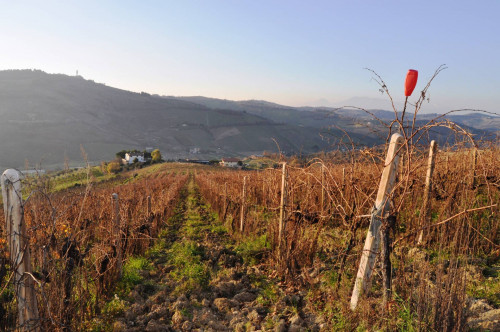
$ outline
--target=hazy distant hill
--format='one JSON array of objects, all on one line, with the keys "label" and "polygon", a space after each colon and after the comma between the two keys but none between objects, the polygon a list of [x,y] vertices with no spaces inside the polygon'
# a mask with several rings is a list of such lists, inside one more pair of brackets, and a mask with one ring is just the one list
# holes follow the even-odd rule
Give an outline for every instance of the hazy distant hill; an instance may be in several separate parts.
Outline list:
[{"label": "hazy distant hill", "polygon": [[[367,122],[375,120],[371,114],[384,121],[391,121],[394,117],[394,112],[380,109],[368,108],[370,113],[357,109],[338,109],[330,107],[291,107],[268,102],[255,100],[241,101],[236,101],[224,100],[197,96],[195,97],[168,97],[179,100],[189,101],[212,108],[218,108],[245,111],[249,113],[264,116],[277,122],[283,123],[304,124],[321,127],[332,125],[342,125],[356,121],[365,121]],[[478,130],[486,130],[494,132],[500,132],[500,116],[497,116],[479,112],[474,113],[460,112],[448,114],[445,118],[470,128]],[[418,113],[418,120],[424,123],[436,118],[441,114],[431,113]],[[408,109],[407,118],[413,118],[413,113]]]},{"label": "hazy distant hill", "polygon": [[[204,158],[261,153],[265,150],[277,151],[276,141],[285,152],[308,153],[328,148],[329,142],[319,135],[320,129],[277,122],[271,119],[242,111],[212,108],[197,103],[130,92],[110,87],[74,76],[47,74],[41,71],[0,71],[0,147],[0,167],[21,167],[27,158],[31,164],[42,162],[42,167],[63,163],[65,152],[72,161],[81,161],[80,144],[84,147],[91,161],[112,159],[118,150],[134,148],[159,147],[166,158]],[[192,155],[188,152],[194,148],[199,148],[200,154]]]},{"label": "hazy distant hill", "polygon": [[[165,158],[170,159],[185,158],[204,159],[235,155],[240,156],[277,150],[276,142],[286,153],[310,153],[332,148],[337,141],[347,133],[356,143],[369,145],[381,143],[385,130],[363,112],[320,108],[295,108],[262,101],[232,101],[201,97],[168,97],[152,96],[146,93],[135,93],[110,87],[76,76],[47,74],[41,71],[23,70],[0,71],[0,167],[21,167],[26,159],[32,164],[42,162],[42,168],[62,165],[66,154],[72,162],[81,162],[80,145],[84,147],[90,161],[111,160],[116,152],[125,149],[153,147],[160,148]],[[471,127],[470,123],[475,123],[481,129],[498,130],[498,118],[492,119],[479,114],[452,118]],[[391,118],[391,112],[377,111],[377,116]],[[447,133],[437,133],[444,137]],[[196,155],[189,152],[200,151]]]},{"label": "hazy distant hill", "polygon": [[[258,100],[238,101],[223,100],[196,96],[198,97],[168,97],[178,100],[189,101],[212,108],[221,108],[245,112],[265,117],[279,123],[308,126],[318,128],[338,128],[346,131],[352,137],[356,137],[357,141],[368,145],[380,143],[381,139],[377,139],[377,132],[384,137],[386,132],[376,119],[389,123],[395,118],[394,112],[380,109],[369,109],[369,113],[359,109],[339,109],[327,107],[290,107]],[[447,119],[456,123],[472,133],[478,138],[486,137],[490,139],[500,134],[500,116],[477,112],[473,113],[456,112],[443,117],[438,114],[418,113],[416,126],[424,126],[432,120],[441,117],[439,120]],[[437,139],[441,144],[450,143],[456,138],[448,128],[434,128],[431,132],[430,139]],[[414,114],[408,110],[406,119],[412,120]]]}]

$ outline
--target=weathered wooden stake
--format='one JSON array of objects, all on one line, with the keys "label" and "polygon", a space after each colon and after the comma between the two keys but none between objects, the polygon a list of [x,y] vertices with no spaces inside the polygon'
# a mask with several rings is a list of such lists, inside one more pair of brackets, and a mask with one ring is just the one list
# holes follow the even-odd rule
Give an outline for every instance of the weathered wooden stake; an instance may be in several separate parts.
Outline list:
[{"label": "weathered wooden stake", "polygon": [[281,243],[283,240],[283,235],[286,225],[286,216],[287,194],[287,177],[286,162],[283,162],[282,171],[281,197],[280,208],[279,226],[278,243],[278,249],[282,248],[281,247]]},{"label": "weathered wooden stake", "polygon": [[267,195],[265,189],[265,180],[263,177],[262,184],[262,200],[261,204],[263,205],[267,205],[267,197],[266,199]]},{"label": "weathered wooden stake", "polygon": [[242,200],[240,218],[240,232],[243,232],[244,226],[245,212],[246,206],[246,181],[247,177],[245,176],[244,175],[243,181],[242,196]]},{"label": "weathered wooden stake", "polygon": [[383,301],[382,306],[385,312],[387,305],[388,301],[392,298],[392,268],[390,259],[390,255],[392,247],[392,243],[391,239],[390,234],[391,229],[395,226],[396,218],[395,216],[390,216],[387,218],[383,219],[380,229],[381,245],[382,274],[383,284]]},{"label": "weathered wooden stake", "polygon": [[32,275],[32,271],[29,244],[26,232],[26,226],[24,220],[24,211],[23,206],[20,175],[18,171],[13,169],[8,169],[1,175],[1,182],[6,228],[7,241],[9,245],[11,265],[15,271],[15,275],[14,280],[18,306],[19,315],[18,319],[20,329],[24,331],[39,331],[38,322],[39,317],[38,312],[36,294],[34,288],[34,281]]},{"label": "weathered wooden stake", "polygon": [[[424,226],[424,223],[428,222],[428,218],[430,210],[429,205],[430,194],[432,190],[432,176],[434,171],[436,151],[437,151],[437,144],[435,140],[432,140],[430,146],[429,154],[428,158],[427,171],[425,183],[423,202],[422,209],[420,215],[420,226]],[[423,239],[423,235],[424,231],[421,229],[418,239],[417,243],[420,244]]]},{"label": "weathered wooden stake", "polygon": [[[224,209],[222,210],[226,211],[227,209],[228,202],[227,187],[227,182],[225,182],[224,185]],[[222,221],[225,222],[225,213]]]},{"label": "weathered wooden stake", "polygon": [[119,197],[117,193],[113,193],[112,196],[114,209],[113,230],[114,239],[117,256],[117,265],[118,273],[121,278],[122,275],[122,259],[121,236],[120,210],[119,201]]},{"label": "weathered wooden stake", "polygon": [[325,177],[325,173],[324,166],[322,163],[321,168],[321,215],[322,219],[324,215],[325,201],[325,189],[324,187],[325,183],[324,179]]},{"label": "weathered wooden stake", "polygon": [[478,152],[477,148],[474,148],[473,153],[473,163],[472,167],[473,171],[471,185],[472,189],[474,189],[476,185],[476,170],[477,162]]},{"label": "weathered wooden stake", "polygon": [[361,293],[361,291],[366,292],[370,285],[370,279],[373,269],[376,257],[380,248],[380,228],[382,219],[388,215],[390,208],[390,196],[394,186],[399,159],[398,151],[403,141],[403,137],[399,134],[393,134],[391,138],[379,187],[372,214],[369,228],[361,258],[353,291],[350,306],[352,310],[355,310]]},{"label": "weathered wooden stake", "polygon": [[342,168],[342,191],[344,192],[346,184],[345,179],[345,168]]}]

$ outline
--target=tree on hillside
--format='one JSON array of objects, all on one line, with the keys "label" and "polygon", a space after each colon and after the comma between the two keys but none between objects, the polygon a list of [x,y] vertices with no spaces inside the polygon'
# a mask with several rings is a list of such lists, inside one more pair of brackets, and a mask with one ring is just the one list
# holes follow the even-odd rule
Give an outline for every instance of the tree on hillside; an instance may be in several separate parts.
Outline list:
[{"label": "tree on hillside", "polygon": [[117,158],[123,159],[125,158],[125,154],[130,151],[126,150],[123,150],[116,153],[116,155]]},{"label": "tree on hillside", "polygon": [[160,162],[162,159],[162,157],[159,149],[156,149],[151,152],[152,162],[155,163]]},{"label": "tree on hillside", "polygon": [[116,161],[113,161],[108,164],[107,169],[108,173],[117,173],[121,170],[120,163]]}]

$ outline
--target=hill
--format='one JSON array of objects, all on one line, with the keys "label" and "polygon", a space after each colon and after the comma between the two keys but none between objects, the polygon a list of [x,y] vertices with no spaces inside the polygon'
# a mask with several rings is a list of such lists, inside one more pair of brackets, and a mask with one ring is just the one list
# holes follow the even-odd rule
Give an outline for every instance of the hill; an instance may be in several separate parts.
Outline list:
[{"label": "hill", "polygon": [[[143,149],[147,147],[160,148],[165,159],[176,159],[180,158],[203,159],[261,154],[264,150],[277,152],[278,148],[287,153],[312,153],[335,147],[336,143],[347,134],[356,144],[367,145],[380,144],[385,136],[385,129],[364,112],[352,110],[338,110],[330,108],[292,107],[257,100],[241,101],[224,100],[202,97],[165,97],[122,90],[76,76],[50,74],[37,70],[10,70],[0,72],[0,156],[0,167],[22,167],[27,159],[31,165],[40,163],[42,168],[61,167],[66,156],[74,166],[83,162],[80,146],[84,148],[90,161],[110,160],[121,149]],[[464,120],[464,125],[478,135],[487,130],[499,131],[498,119],[478,114],[449,117],[458,122]],[[392,112],[376,111],[378,117],[391,119]],[[436,131],[437,137],[446,137],[448,133]]]},{"label": "hill", "polygon": [[[117,151],[136,148],[159,147],[166,159],[189,158],[204,158],[261,153],[265,150],[277,151],[275,140],[286,152],[314,152],[329,147],[329,142],[321,137],[317,128],[276,122],[269,118],[236,110],[210,108],[194,102],[154,96],[144,93],[135,93],[114,88],[75,76],[47,74],[41,71],[16,70],[0,72],[0,141],[1,167],[21,167],[27,158],[31,164],[42,162],[42,168],[63,164],[65,153],[72,161],[81,161],[80,144],[84,147],[91,161],[112,159]],[[199,148],[199,155],[189,154],[192,148]]]},{"label": "hill", "polygon": [[[388,124],[394,119],[394,112],[380,109],[367,109],[368,112],[360,109],[348,108],[314,107],[291,107],[257,100],[235,101],[217,99],[195,96],[197,97],[168,97],[178,100],[189,101],[212,108],[222,108],[246,112],[256,115],[265,117],[279,123],[310,126],[316,128],[342,128],[352,137],[356,137],[356,141],[367,145],[380,144],[386,132],[385,128],[378,123],[377,118]],[[440,121],[447,120],[457,123],[463,128],[474,134],[476,138],[492,138],[500,134],[500,116],[484,112],[468,112],[454,112],[445,116],[441,114],[420,112],[417,117],[416,126],[423,126],[436,119]],[[452,144],[456,138],[451,131],[445,128],[434,128],[430,134],[430,138],[438,140],[441,144],[448,143]],[[409,107],[405,118],[410,120],[414,117]]]}]

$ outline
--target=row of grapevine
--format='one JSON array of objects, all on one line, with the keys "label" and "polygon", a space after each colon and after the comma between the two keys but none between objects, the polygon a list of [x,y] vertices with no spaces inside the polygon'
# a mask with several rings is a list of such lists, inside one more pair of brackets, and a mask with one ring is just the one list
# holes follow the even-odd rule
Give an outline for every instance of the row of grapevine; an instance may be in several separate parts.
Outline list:
[{"label": "row of grapevine", "polygon": [[[284,227],[285,247],[278,251],[278,241],[282,180],[282,169],[268,169],[260,171],[214,170],[198,171],[196,178],[200,190],[222,221],[228,224],[237,238],[266,234],[273,246],[269,266],[275,267],[276,273],[294,282],[307,283],[310,275],[328,269],[335,278],[337,289],[352,290],[366,229],[373,206],[385,155],[375,150],[367,150],[357,152],[349,162],[333,162],[316,160],[303,167],[287,166]],[[392,212],[394,222],[391,232],[394,241],[393,258],[399,268],[395,269],[394,288],[397,295],[421,308],[420,319],[442,327],[451,309],[461,313],[464,306],[465,270],[464,257],[490,252],[497,248],[499,233],[498,218],[500,159],[498,147],[492,146],[483,150],[464,150],[440,151],[437,155],[429,203],[429,213],[422,214],[427,166],[427,149],[415,150],[403,155],[399,169],[398,180],[392,193]],[[415,262],[412,253],[420,251],[441,253],[449,267],[437,271],[443,289],[431,296],[423,274],[430,273],[431,267],[421,262]],[[419,233],[424,237],[417,246]],[[349,298],[351,294],[345,293],[340,298]],[[453,320],[461,320],[457,313]],[[241,219],[244,224],[240,232]]]},{"label": "row of grapevine", "polygon": [[[55,193],[48,192],[47,179],[33,179],[25,184],[25,191],[29,197],[24,205],[24,217],[31,254],[40,319],[31,325],[42,330],[72,330],[76,327],[82,328],[89,319],[99,313],[102,303],[114,288],[119,277],[120,255],[123,261],[131,256],[141,254],[151,245],[159,230],[173,212],[181,190],[187,180],[188,175],[174,172],[159,171],[159,172],[134,179],[125,184],[103,184],[94,185],[91,179],[86,186]],[[0,311],[1,328],[16,326],[15,310],[9,309],[9,299],[13,300],[14,292],[3,287],[1,296],[3,306],[6,310]],[[9,280],[13,273],[13,267],[5,268],[10,260],[4,246],[0,252],[3,269],[0,274],[0,280]],[[112,197],[115,192],[118,196],[119,214],[114,213]],[[118,219],[118,239],[115,233]]]}]

